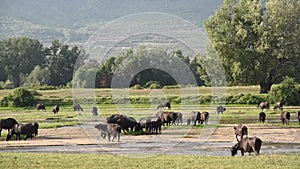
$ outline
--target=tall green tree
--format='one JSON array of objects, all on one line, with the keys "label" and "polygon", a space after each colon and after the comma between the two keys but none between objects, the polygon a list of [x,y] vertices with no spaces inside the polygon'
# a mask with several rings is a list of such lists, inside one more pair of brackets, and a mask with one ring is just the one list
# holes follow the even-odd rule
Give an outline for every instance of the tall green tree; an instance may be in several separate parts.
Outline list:
[{"label": "tall green tree", "polygon": [[299,69],[296,69],[300,60],[300,54],[299,50],[300,42],[300,29],[299,25],[300,11],[300,0],[238,0],[224,0],[224,4],[215,14],[205,21],[205,27],[211,40],[213,46],[217,53],[221,57],[226,73],[226,80],[232,84],[260,84],[260,93],[268,93],[274,83],[281,82],[286,74],[299,80]]},{"label": "tall green tree", "polygon": [[54,40],[53,42],[52,40],[52,44],[49,49],[48,47],[47,54],[48,52],[47,61],[47,66],[51,72],[50,76],[50,80],[49,85],[60,86],[60,85],[64,86],[73,79],[73,72],[78,68],[84,64],[84,62],[83,62],[87,57],[84,50],[79,48],[75,46],[71,48],[67,45],[59,42],[58,40]]},{"label": "tall green tree", "polygon": [[15,88],[20,86],[20,76],[21,74],[25,75],[30,73],[36,65],[44,66],[45,56],[44,48],[41,43],[37,40],[26,37],[20,37],[16,38],[12,38],[5,40],[0,41],[0,68],[1,66],[0,72],[6,75],[1,75],[1,79],[4,80],[4,77],[13,82]]}]

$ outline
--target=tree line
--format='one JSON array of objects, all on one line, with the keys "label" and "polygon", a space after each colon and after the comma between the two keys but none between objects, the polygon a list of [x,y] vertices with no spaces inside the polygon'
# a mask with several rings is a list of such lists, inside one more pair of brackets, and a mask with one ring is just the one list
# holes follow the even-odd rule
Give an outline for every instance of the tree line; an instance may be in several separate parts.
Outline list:
[{"label": "tree line", "polygon": [[[148,49],[142,46],[135,49],[130,49],[121,54],[107,58],[102,64],[95,60],[89,60],[85,50],[76,46],[72,47],[57,40],[53,41],[50,47],[45,47],[38,40],[25,37],[12,38],[0,41],[0,88],[13,88],[23,86],[39,86],[43,85],[56,86],[68,86],[73,85],[81,87],[111,87],[113,77],[117,77],[122,82],[131,79],[128,84],[118,84],[114,87],[151,87],[158,88],[173,85],[189,85],[189,77],[183,76],[180,82],[172,76],[177,73],[182,73],[183,69],[179,67],[173,70],[163,66],[168,64],[168,60],[185,63],[195,80],[197,86],[210,85],[210,78],[207,73],[206,67],[217,70],[218,65],[214,64],[214,59],[220,58],[225,69],[226,85],[260,85],[260,93],[268,93],[272,85],[283,81],[286,76],[293,77],[298,84],[300,80],[299,66],[300,58],[300,28],[299,24],[300,8],[300,0],[284,0],[280,1],[272,0],[224,0],[223,6],[205,21],[204,25],[211,42],[207,48],[207,56],[185,56],[181,50],[168,51],[159,47]],[[142,67],[146,65],[153,65],[146,69]],[[211,59],[211,62],[205,62],[205,59]],[[215,71],[216,76],[222,73]],[[159,69],[158,65],[166,70]],[[141,72],[135,72],[138,68]],[[219,85],[225,85],[221,81]],[[154,60],[149,59],[150,55]]]}]

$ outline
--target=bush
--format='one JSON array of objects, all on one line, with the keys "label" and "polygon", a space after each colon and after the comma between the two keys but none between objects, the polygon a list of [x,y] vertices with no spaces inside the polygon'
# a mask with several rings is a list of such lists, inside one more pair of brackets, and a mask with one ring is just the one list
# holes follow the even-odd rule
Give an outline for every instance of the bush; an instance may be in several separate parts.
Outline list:
[{"label": "bush", "polygon": [[131,89],[143,89],[143,87],[141,85],[137,84],[133,86],[132,85]]},{"label": "bush", "polygon": [[156,89],[160,89],[161,87],[158,81],[150,81],[146,83],[144,87],[145,88]]},{"label": "bush", "polygon": [[23,88],[18,88],[13,91],[13,93],[3,97],[4,98],[0,101],[0,105],[2,106],[17,107],[33,106],[36,100],[35,96],[33,95],[37,95],[37,92],[35,90],[34,92],[27,90]]},{"label": "bush", "polygon": [[299,84],[297,84],[293,78],[286,77],[284,81],[281,82],[278,86],[274,86],[271,90],[268,96],[269,100],[274,103],[278,101],[280,101],[285,104],[288,105],[299,105],[300,103],[300,89]]},{"label": "bush", "polygon": [[261,102],[266,101],[267,99],[265,95],[257,95],[248,94],[241,96],[237,101],[236,99],[235,103],[240,104],[257,104]]}]

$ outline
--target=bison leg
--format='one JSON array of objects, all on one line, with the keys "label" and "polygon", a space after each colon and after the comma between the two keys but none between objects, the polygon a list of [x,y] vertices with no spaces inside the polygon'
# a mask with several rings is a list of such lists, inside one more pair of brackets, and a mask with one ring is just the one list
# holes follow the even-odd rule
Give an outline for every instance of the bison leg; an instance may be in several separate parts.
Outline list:
[{"label": "bison leg", "polygon": [[242,156],[244,156],[244,151],[242,149],[241,152]]},{"label": "bison leg", "polygon": [[[0,128],[0,138],[1,136],[2,128]],[[299,121],[300,123],[300,120]]]}]

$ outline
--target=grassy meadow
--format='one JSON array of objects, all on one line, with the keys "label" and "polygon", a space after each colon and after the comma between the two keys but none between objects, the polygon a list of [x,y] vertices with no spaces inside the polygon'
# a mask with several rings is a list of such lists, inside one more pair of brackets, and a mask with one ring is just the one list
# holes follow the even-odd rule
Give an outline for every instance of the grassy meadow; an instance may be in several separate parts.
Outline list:
[{"label": "grassy meadow", "polygon": [[[207,156],[169,155],[158,155],[151,157],[132,158],[118,155],[108,154],[79,154],[57,153],[22,153],[2,152],[0,155],[0,168],[86,168],[189,168],[261,168],[298,168],[300,164],[299,154],[274,154],[254,156],[239,156],[235,157]],[[14,117],[18,122],[25,123],[34,121],[39,123],[41,128],[55,128],[65,126],[79,125],[90,119],[107,117],[113,114],[118,113],[124,114],[132,116],[138,120],[143,117],[156,113],[156,109],[157,103],[145,104],[141,104],[135,103],[131,105],[125,104],[97,104],[99,111],[99,117],[93,117],[91,112],[92,104],[81,104],[85,111],[74,112],[71,105],[62,105],[58,114],[54,115],[51,108],[54,105],[46,105],[46,111],[37,111],[34,107],[18,108],[0,107],[0,118]],[[234,125],[239,123],[246,124],[259,124],[258,118],[258,114],[261,110],[257,108],[255,104],[226,104],[227,109],[221,117],[218,124],[210,124],[220,128],[224,125]],[[289,106],[284,109],[291,112],[291,121],[289,126],[283,126],[279,119],[280,111],[273,111],[273,109],[266,111],[267,117],[266,123],[261,125],[279,127],[300,127],[296,118],[295,110],[300,110],[299,106]],[[210,112],[210,120],[221,116],[214,113],[214,105],[207,103],[198,105],[192,104],[172,104],[172,111],[182,111],[184,123],[188,117],[191,110],[207,111]],[[41,94],[40,99],[72,99],[73,93],[71,89],[63,89],[59,90],[49,90],[37,91]],[[180,96],[180,90],[176,89],[150,90],[151,89],[136,90],[130,89],[129,92],[130,97],[147,97],[153,92],[162,92],[165,97],[170,96]],[[230,95],[239,94],[259,94],[259,86],[244,86],[242,87],[226,87],[226,94]],[[94,92],[96,97],[107,97],[111,96],[111,89],[88,89]],[[209,95],[214,91],[210,88],[205,87],[198,88],[200,95]],[[13,90],[0,90],[0,98],[9,93]],[[2,137],[6,137],[6,131],[2,133]],[[191,95],[196,94],[191,91]],[[186,127],[184,126],[175,126],[178,127]]]}]

